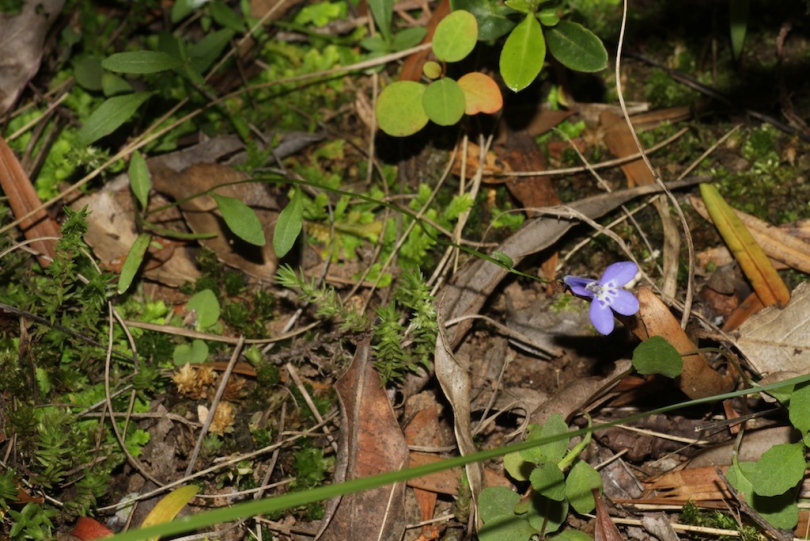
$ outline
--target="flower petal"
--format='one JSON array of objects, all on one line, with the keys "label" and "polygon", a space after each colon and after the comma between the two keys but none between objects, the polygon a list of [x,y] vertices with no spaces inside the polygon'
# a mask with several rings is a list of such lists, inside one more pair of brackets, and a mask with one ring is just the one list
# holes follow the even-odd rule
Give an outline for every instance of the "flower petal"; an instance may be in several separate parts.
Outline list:
[{"label": "flower petal", "polygon": [[635,263],[628,261],[624,262],[619,262],[609,265],[605,270],[599,282],[602,285],[612,282],[614,286],[618,287],[626,284],[633,279],[638,271],[638,267]]},{"label": "flower petal", "polygon": [[563,278],[563,282],[568,286],[573,293],[578,296],[588,298],[594,298],[594,292],[586,288],[587,284],[595,283],[597,280],[568,275]]},{"label": "flower petal", "polygon": [[625,290],[618,290],[617,295],[610,304],[610,306],[613,310],[622,315],[629,316],[636,314],[639,310],[639,302],[635,295]]},{"label": "flower petal", "polygon": [[607,335],[611,333],[614,327],[614,318],[613,313],[606,302],[595,299],[591,304],[589,315],[591,321],[596,330],[603,335]]}]

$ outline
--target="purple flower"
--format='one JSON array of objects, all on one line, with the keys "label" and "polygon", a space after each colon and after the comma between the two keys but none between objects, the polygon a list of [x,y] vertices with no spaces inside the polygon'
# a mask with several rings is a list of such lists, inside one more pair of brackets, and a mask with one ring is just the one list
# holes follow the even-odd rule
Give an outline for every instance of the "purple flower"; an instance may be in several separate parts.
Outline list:
[{"label": "purple flower", "polygon": [[619,288],[633,279],[639,269],[634,262],[617,262],[607,267],[599,280],[588,279],[574,276],[565,276],[563,281],[576,296],[592,299],[589,314],[590,320],[598,332],[604,335],[611,333],[614,328],[614,318],[611,310],[626,316],[634,315],[639,309],[639,303],[637,299],[632,293]]}]

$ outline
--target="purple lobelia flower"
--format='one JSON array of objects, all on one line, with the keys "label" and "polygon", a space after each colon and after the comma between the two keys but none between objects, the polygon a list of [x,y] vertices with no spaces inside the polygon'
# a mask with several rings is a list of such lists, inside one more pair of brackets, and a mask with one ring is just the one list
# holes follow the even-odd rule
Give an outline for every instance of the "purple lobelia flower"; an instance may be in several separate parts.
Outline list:
[{"label": "purple lobelia flower", "polygon": [[636,264],[628,261],[615,263],[608,266],[599,280],[590,279],[573,276],[565,276],[563,281],[575,295],[585,298],[592,299],[589,314],[590,320],[598,332],[604,335],[611,333],[614,328],[614,319],[612,311],[627,316],[633,315],[639,311],[639,301],[632,293],[620,288],[631,280],[636,275],[638,268]]}]

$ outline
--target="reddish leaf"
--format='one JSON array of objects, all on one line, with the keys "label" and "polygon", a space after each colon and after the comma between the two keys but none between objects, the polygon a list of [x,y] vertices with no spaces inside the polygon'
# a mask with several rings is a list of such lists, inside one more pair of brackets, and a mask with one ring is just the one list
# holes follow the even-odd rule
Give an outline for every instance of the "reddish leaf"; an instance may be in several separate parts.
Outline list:
[{"label": "reddish leaf", "polygon": [[491,114],[500,110],[503,106],[503,99],[499,88],[496,82],[489,76],[479,72],[472,72],[466,74],[459,79],[458,82],[464,92],[466,99],[466,105],[465,114],[472,115],[480,112]]},{"label": "reddish leaf", "polygon": [[83,541],[88,541],[108,537],[113,535],[113,532],[105,526],[92,518],[84,517],[79,517],[71,533],[75,537]]}]

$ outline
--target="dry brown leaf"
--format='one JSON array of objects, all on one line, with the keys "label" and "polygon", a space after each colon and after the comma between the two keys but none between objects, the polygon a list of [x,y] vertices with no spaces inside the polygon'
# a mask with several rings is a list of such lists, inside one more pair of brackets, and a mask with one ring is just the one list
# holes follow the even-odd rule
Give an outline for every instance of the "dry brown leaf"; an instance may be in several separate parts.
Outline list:
[{"label": "dry brown leaf", "polygon": [[2,63],[0,70],[0,115],[8,111],[27,83],[39,70],[44,41],[50,27],[63,8],[64,0],[39,0],[23,2],[20,13],[12,14],[0,12],[0,56]]},{"label": "dry brown leaf", "polygon": [[696,352],[697,347],[686,334],[668,308],[652,291],[645,287],[640,287],[638,293],[640,308],[637,316],[631,323],[633,332],[642,340],[655,336],[663,336],[683,357],[683,372],[676,380],[680,389],[690,398],[697,399],[728,392],[734,388],[735,380],[731,373],[722,376],[711,367],[700,352]]},{"label": "dry brown leaf", "polygon": [[784,308],[770,307],[759,312],[748,319],[733,334],[737,346],[754,369],[762,375],[785,371],[805,373],[810,365],[810,283],[801,283],[793,292],[790,301]]},{"label": "dry brown leaf", "polygon": [[[335,384],[341,408],[341,435],[335,478],[339,482],[370,476],[407,467],[409,454],[406,440],[400,429],[387,395],[371,358],[370,337],[364,337],[358,344],[354,358],[348,370]],[[404,503],[404,483],[399,483],[393,486],[386,486],[346,495],[333,501],[323,522],[321,539],[328,541],[387,539],[399,539],[405,528]]]},{"label": "dry brown leaf", "polygon": [[[804,241],[779,227],[774,226],[751,215],[735,209],[736,214],[747,228],[769,258],[806,273],[810,273],[810,243]],[[700,198],[690,196],[689,201],[698,213],[705,219],[712,222],[704,203]]]},{"label": "dry brown leaf", "polygon": [[596,506],[595,514],[596,516],[596,526],[594,536],[595,541],[623,541],[623,538],[615,525],[611,519],[602,501],[602,497],[599,493],[599,489],[593,489],[593,494]]},{"label": "dry brown leaf", "polygon": [[[16,217],[24,216],[32,210],[41,206],[41,202],[29,178],[25,173],[13,152],[7,144],[4,138],[0,137],[0,187],[7,198],[12,211]],[[58,229],[44,209],[21,222],[20,228],[28,240],[37,239],[44,237],[60,237]],[[31,247],[40,253],[51,258],[55,257],[56,240],[48,240],[36,240],[30,243]],[[47,267],[50,263],[49,259],[41,257],[37,259],[42,267]],[[3,37],[2,29],[0,29],[0,43]]]}]

